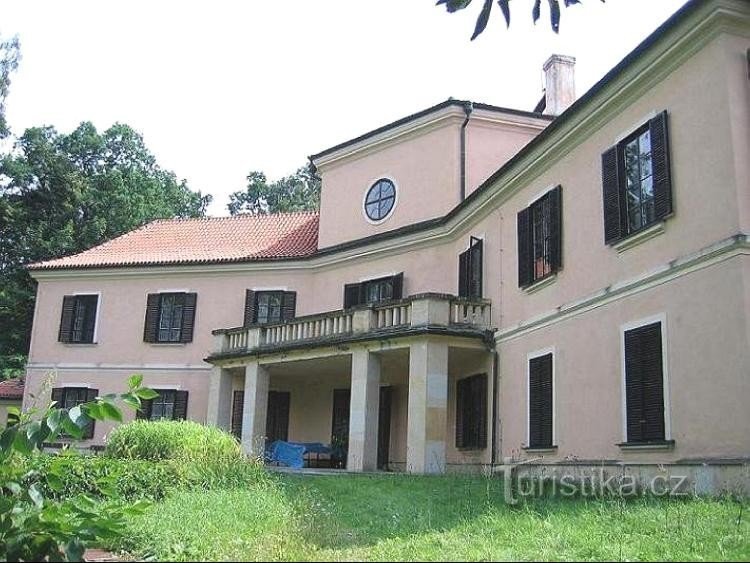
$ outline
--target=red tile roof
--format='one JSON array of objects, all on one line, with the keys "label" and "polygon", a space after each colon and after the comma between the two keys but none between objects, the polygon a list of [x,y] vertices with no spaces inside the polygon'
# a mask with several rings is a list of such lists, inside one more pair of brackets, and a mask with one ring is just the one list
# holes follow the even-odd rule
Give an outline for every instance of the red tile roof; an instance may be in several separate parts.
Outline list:
[{"label": "red tile roof", "polygon": [[140,228],[79,254],[30,265],[31,270],[152,265],[199,264],[281,259],[308,256],[317,250],[319,220],[317,212],[298,212],[267,215],[252,215],[246,214],[229,217],[164,220],[156,220]]},{"label": "red tile roof", "polygon": [[11,379],[0,382],[0,399],[13,400],[17,399],[20,400],[23,398],[24,388],[24,382],[23,378],[18,378],[16,379]]}]

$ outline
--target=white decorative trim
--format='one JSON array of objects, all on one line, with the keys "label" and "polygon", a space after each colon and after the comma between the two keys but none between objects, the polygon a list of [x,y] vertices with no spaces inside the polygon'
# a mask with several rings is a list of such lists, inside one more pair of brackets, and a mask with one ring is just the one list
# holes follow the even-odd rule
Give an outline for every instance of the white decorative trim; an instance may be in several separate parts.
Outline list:
[{"label": "white decorative trim", "polygon": [[621,325],[620,332],[621,394],[622,423],[623,443],[627,443],[628,439],[627,432],[627,412],[626,379],[625,332],[644,326],[660,323],[662,351],[663,391],[664,412],[665,440],[668,441],[672,439],[671,426],[671,411],[668,362],[668,350],[669,344],[667,328],[667,314],[664,312]]},{"label": "white decorative trim", "polygon": [[541,191],[534,195],[532,199],[529,200],[527,207],[530,207],[552,191],[561,184],[553,184],[548,186]]},{"label": "white decorative trim", "polygon": [[155,390],[171,390],[178,391],[182,390],[182,386],[178,384],[174,385],[176,384],[156,385],[148,384],[148,388]]},{"label": "white decorative trim", "polygon": [[553,346],[547,348],[535,351],[527,354],[526,361],[526,431],[526,441],[527,447],[530,443],[530,364],[531,360],[551,354],[552,356],[552,419],[553,423],[552,436],[552,440],[553,448],[527,448],[535,451],[548,450],[555,450],[557,442],[557,423],[556,419],[557,413],[556,401],[557,395],[556,368],[556,348]]},{"label": "white decorative trim", "polygon": [[250,288],[251,291],[256,292],[268,292],[285,291],[289,291],[288,286],[276,286],[272,287],[254,287]]},{"label": "white decorative trim", "polygon": [[532,294],[537,292],[543,289],[548,286],[552,285],[557,279],[558,273],[556,272],[546,276],[542,279],[522,289],[526,294]]},{"label": "white decorative trim", "polygon": [[674,260],[667,264],[633,279],[622,281],[575,301],[566,304],[510,327],[496,332],[495,338],[498,343],[511,340],[552,325],[577,315],[585,313],[623,298],[628,297],[679,278],[683,276],[720,263],[738,256],[750,256],[750,235],[741,235],[729,238],[691,255]]},{"label": "white decorative trim", "polygon": [[369,275],[365,277],[358,278],[358,283],[364,283],[370,281],[379,280],[395,276],[400,272],[388,272],[380,274],[373,275]]},{"label": "white decorative trim", "polygon": [[[397,183],[393,177],[384,174],[370,180],[364,192],[362,200],[361,211],[366,222],[374,226],[378,226],[383,224],[389,220],[394,214],[398,204],[399,200],[400,189]],[[366,206],[367,196],[372,188],[381,180],[386,180],[392,183],[394,188],[394,200],[393,205],[388,213],[382,218],[378,220],[371,219],[367,214]]]},{"label": "white decorative trim", "polygon": [[665,232],[666,228],[666,220],[661,220],[648,228],[647,228],[630,235],[616,243],[611,246],[620,253],[639,245]]},{"label": "white decorative trim", "polygon": [[655,109],[649,112],[643,117],[632,124],[627,130],[622,132],[617,135],[611,145],[618,145],[624,140],[631,135],[640,128],[647,124],[661,112]]}]

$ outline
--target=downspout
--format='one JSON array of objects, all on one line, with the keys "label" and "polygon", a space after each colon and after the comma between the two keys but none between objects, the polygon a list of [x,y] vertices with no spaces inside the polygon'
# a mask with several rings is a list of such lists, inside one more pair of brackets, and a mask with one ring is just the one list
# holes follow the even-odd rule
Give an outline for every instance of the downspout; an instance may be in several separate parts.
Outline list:
[{"label": "downspout", "polygon": [[470,119],[471,114],[473,110],[473,104],[470,100],[464,103],[464,109],[466,117],[461,127],[460,142],[460,156],[461,160],[460,165],[461,169],[460,190],[460,201],[464,201],[466,197],[466,129]]},{"label": "downspout", "polygon": [[496,347],[493,351],[493,363],[492,406],[492,417],[491,440],[491,464],[490,466],[493,470],[497,463],[497,432],[498,420],[497,415],[498,391],[498,382],[499,378],[498,371],[498,353]]}]

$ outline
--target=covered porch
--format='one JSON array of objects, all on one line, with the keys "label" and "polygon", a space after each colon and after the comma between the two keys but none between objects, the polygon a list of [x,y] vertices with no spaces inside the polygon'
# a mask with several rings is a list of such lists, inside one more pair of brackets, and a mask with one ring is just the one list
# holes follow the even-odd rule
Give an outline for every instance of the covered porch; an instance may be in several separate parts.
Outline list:
[{"label": "covered porch", "polygon": [[[491,462],[494,355],[484,327],[449,322],[453,313],[459,313],[448,299],[429,298],[422,306],[424,321],[444,320],[443,325],[426,321],[418,332],[412,300],[398,304],[403,321],[384,330],[370,331],[370,338],[337,338],[335,344],[319,337],[307,338],[307,347],[293,341],[260,351],[258,346],[226,354],[228,333],[217,334],[222,352],[209,359],[214,363],[209,400],[208,422],[234,432],[249,455],[263,458],[267,445],[277,440],[302,444],[322,444],[326,450],[310,453],[307,466],[344,469],[356,472],[383,470],[417,473],[441,473],[453,466],[480,466]],[[483,404],[469,406],[458,387],[463,379],[480,379],[485,393],[479,397]],[[463,448],[458,434],[476,430],[485,439]],[[373,306],[363,311],[376,319],[385,316]],[[287,328],[263,327],[276,332],[301,330],[285,322]],[[484,428],[463,428],[468,424]],[[473,409],[473,413],[462,412],[466,408]]]}]

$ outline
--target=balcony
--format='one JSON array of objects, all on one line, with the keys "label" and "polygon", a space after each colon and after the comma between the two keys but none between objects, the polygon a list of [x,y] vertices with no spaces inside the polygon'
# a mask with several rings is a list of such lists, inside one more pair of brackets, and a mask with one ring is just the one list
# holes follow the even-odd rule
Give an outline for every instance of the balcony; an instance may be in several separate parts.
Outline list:
[{"label": "balcony", "polygon": [[489,300],[460,298],[445,294],[425,293],[396,301],[300,317],[280,323],[217,330],[213,332],[215,339],[213,354],[208,360],[278,352],[293,349],[422,334],[442,334],[487,339],[491,338],[491,304]]}]

